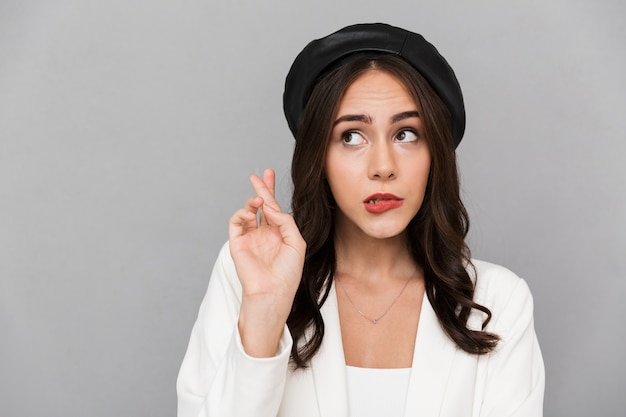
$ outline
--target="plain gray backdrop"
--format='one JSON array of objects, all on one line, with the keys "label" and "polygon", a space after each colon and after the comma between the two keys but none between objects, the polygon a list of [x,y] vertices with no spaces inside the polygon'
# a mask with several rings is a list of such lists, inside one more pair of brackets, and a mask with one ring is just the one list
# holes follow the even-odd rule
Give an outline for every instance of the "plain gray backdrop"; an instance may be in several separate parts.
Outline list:
[{"label": "plain gray backdrop", "polygon": [[34,1],[0,0],[0,415],[9,417],[128,416],[173,416],[175,412],[175,378],[219,247],[227,240],[227,217],[252,193],[246,177],[270,166],[277,170],[279,200],[287,208],[290,194],[289,167],[293,142],[281,113],[283,80],[294,57],[307,42],[351,23],[383,21],[419,32],[436,45],[454,68],[465,93],[468,121],[465,137],[458,150],[465,200],[473,221],[469,240],[475,257],[505,265],[527,280],[535,296],[535,320],[547,370],[545,416],[618,416],[626,410],[626,327],[623,318],[626,289],[626,105],[625,3],[620,0],[337,1],[83,0]]}]

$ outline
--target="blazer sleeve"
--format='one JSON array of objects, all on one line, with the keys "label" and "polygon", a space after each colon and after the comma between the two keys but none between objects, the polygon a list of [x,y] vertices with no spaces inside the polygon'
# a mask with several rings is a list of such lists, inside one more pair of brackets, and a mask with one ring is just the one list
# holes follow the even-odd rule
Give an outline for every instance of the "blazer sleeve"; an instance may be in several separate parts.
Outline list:
[{"label": "blazer sleeve", "polygon": [[543,400],[545,380],[544,365],[533,323],[533,301],[531,293],[525,281],[516,277],[516,282],[508,296],[504,298],[502,308],[498,308],[499,312],[493,311],[496,321],[494,327],[489,330],[499,335],[501,339],[496,350],[487,356],[483,400],[481,406],[480,417],[541,417],[543,413]]},{"label": "blazer sleeve", "polygon": [[178,405],[178,417],[211,417],[234,416],[275,417],[280,406],[288,370],[290,350],[293,343],[286,325],[281,337],[276,355],[270,358],[254,358],[247,355],[243,348],[237,326],[241,300],[241,288],[227,243],[220,252],[212,273],[207,292],[201,304],[198,316],[191,333],[189,344],[178,375],[177,383]]}]

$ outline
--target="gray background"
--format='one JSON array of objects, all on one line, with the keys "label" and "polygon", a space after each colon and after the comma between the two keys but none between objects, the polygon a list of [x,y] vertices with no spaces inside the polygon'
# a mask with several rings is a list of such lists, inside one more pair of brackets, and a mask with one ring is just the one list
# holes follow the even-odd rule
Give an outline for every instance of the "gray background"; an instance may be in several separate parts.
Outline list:
[{"label": "gray background", "polygon": [[0,415],[5,416],[171,416],[175,414],[175,379],[217,250],[227,238],[226,219],[251,193],[246,176],[270,166],[278,171],[280,201],[287,203],[290,190],[288,175],[292,142],[281,111],[282,82],[292,60],[305,43],[355,21],[385,21],[424,33],[452,63],[464,89],[468,115],[467,134],[459,149],[465,199],[473,220],[470,240],[474,256],[505,265],[527,279],[535,296],[536,324],[547,368],[546,416],[618,416],[626,409],[626,362],[622,356],[626,338],[622,304],[626,293],[626,195],[625,140],[626,7],[622,1],[448,1],[262,1],[34,1],[0,0]]}]

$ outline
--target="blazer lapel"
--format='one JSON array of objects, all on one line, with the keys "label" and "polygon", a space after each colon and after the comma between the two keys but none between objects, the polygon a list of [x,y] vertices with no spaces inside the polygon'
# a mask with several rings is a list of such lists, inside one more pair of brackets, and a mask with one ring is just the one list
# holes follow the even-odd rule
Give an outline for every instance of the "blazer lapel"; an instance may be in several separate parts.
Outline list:
[{"label": "blazer lapel", "polygon": [[347,396],[346,366],[343,349],[335,286],[333,281],[329,295],[321,310],[325,325],[325,332],[323,341],[319,351],[311,361],[311,371],[313,375],[319,409],[320,417],[347,417],[348,413]]},{"label": "blazer lapel", "polygon": [[454,344],[444,332],[439,323],[436,315],[426,295],[424,295],[415,346],[404,417],[420,416],[429,417],[439,415],[455,355],[457,350]]}]

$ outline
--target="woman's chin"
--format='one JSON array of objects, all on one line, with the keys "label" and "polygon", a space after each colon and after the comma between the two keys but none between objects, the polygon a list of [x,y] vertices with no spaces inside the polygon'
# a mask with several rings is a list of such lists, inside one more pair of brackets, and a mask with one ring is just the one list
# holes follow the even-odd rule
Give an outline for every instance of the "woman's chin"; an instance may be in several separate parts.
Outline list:
[{"label": "woman's chin", "polygon": [[394,223],[390,224],[382,224],[361,228],[361,232],[365,235],[364,237],[372,239],[384,240],[389,239],[395,238],[403,234],[406,230],[407,224],[401,224]]}]

